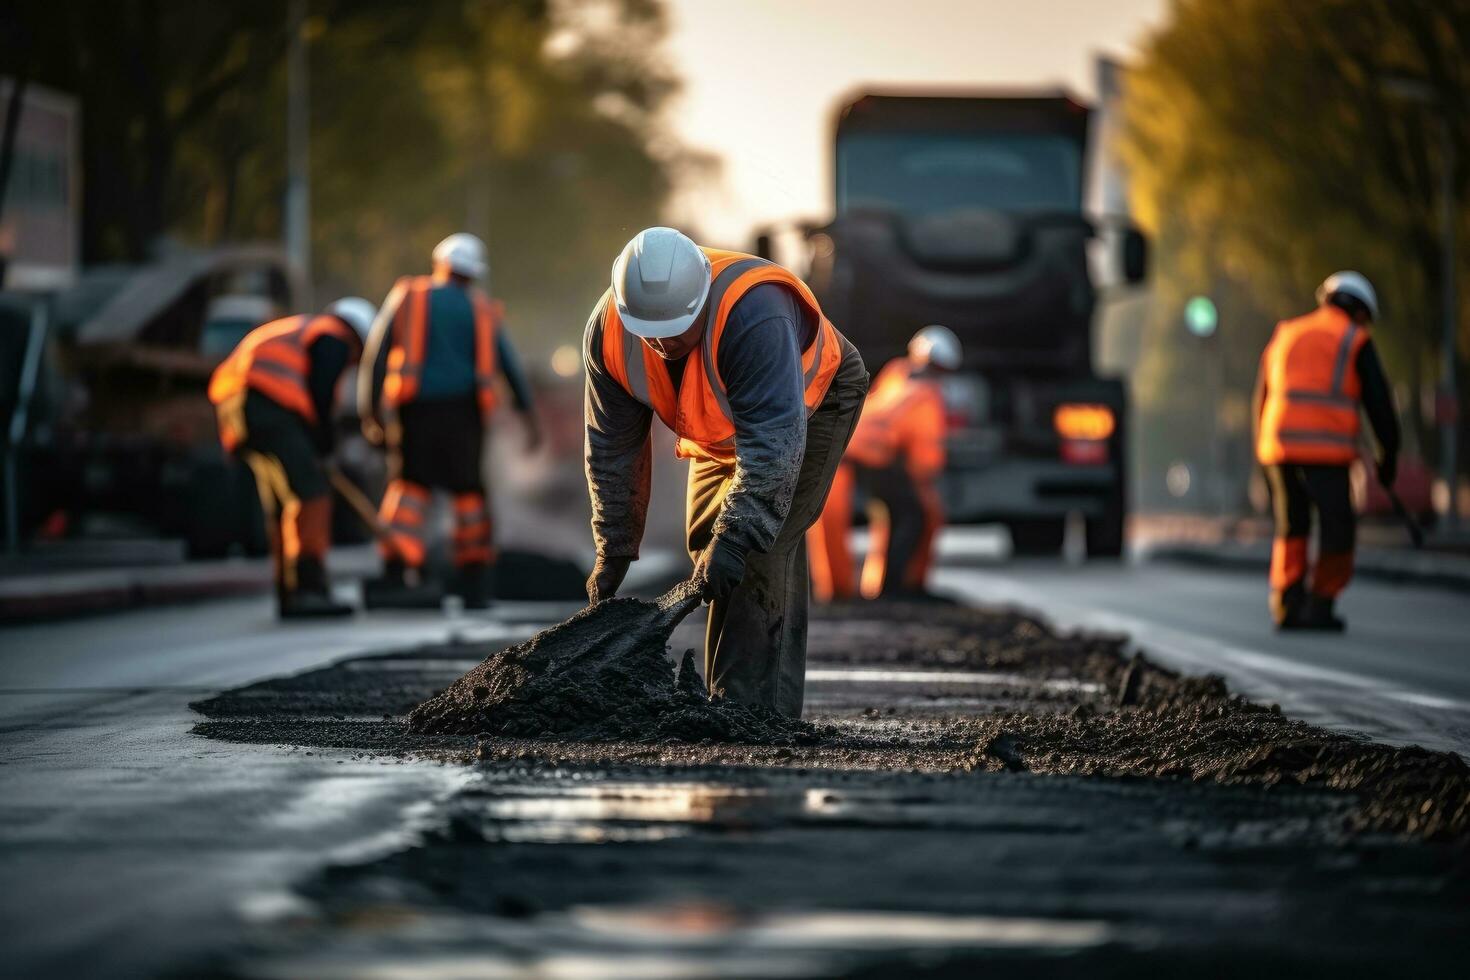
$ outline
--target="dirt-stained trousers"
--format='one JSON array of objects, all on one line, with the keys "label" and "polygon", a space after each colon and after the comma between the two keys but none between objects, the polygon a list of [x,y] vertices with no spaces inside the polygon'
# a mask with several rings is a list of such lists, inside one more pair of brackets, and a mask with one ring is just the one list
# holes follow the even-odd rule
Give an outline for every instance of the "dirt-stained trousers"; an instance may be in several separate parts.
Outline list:
[{"label": "dirt-stained trousers", "polygon": [[[817,411],[808,419],[805,453],[788,515],[769,552],[748,554],[744,581],[725,599],[711,603],[706,634],[705,677],[709,691],[744,703],[764,705],[791,717],[799,717],[803,706],[809,593],[805,532],[821,514],[830,486],[859,417],[867,387],[867,375],[855,357],[855,370],[843,366]],[[696,561],[711,539],[712,529],[735,475],[735,465],[697,460],[690,468],[687,502],[687,547]]]}]

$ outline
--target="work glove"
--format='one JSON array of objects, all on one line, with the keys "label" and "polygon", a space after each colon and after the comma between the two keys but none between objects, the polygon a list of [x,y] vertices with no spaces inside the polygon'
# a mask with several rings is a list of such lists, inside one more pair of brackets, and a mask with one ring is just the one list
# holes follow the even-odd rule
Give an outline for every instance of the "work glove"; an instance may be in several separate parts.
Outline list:
[{"label": "work glove", "polygon": [[701,596],[708,601],[725,599],[739,586],[745,575],[746,563],[746,554],[743,548],[725,539],[716,537],[700,556],[695,568],[694,579],[700,588]]},{"label": "work glove", "polygon": [[607,557],[599,555],[596,559],[592,572],[587,581],[586,586],[589,604],[595,604],[603,600],[615,596],[627,573],[632,559],[625,557]]},{"label": "work glove", "polygon": [[1387,454],[1377,465],[1377,473],[1380,484],[1385,488],[1391,490],[1394,485],[1397,469],[1397,463],[1396,454]]}]

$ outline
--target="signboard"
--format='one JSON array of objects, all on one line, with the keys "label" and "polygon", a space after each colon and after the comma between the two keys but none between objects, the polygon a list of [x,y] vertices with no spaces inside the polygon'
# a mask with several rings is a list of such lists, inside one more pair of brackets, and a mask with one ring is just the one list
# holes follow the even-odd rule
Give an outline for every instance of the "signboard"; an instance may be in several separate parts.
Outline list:
[{"label": "signboard", "polygon": [[[0,252],[9,260],[4,284],[7,290],[45,290],[63,287],[73,282],[79,267],[80,178],[78,110],[74,99],[30,83],[24,91],[12,165],[0,217]],[[2,131],[11,101],[11,80],[0,77],[0,131]]]}]

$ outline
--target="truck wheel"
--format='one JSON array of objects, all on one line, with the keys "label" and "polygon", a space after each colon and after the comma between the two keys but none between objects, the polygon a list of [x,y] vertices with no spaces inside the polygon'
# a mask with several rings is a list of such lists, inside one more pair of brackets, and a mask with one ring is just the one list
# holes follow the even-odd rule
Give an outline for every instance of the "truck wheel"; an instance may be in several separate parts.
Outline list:
[{"label": "truck wheel", "polygon": [[1009,524],[1014,555],[1055,555],[1060,553],[1065,537],[1066,522],[1064,518],[1016,520]]}]

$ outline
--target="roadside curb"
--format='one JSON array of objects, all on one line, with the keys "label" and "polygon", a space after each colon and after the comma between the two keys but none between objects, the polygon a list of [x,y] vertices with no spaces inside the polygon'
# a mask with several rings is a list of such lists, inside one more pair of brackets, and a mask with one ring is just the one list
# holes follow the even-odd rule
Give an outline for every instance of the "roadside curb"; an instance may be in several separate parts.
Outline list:
[{"label": "roadside curb", "polygon": [[[1429,586],[1470,593],[1470,559],[1421,551],[1389,551],[1373,549],[1357,553],[1354,575],[1363,578],[1400,584]],[[1224,545],[1160,544],[1141,549],[1136,554],[1144,562],[1171,562],[1201,566],[1249,570],[1265,574],[1269,566],[1269,551],[1266,546]]]},{"label": "roadside curb", "polygon": [[92,571],[0,579],[0,624],[8,625],[236,596],[257,595],[271,590],[270,568],[250,563],[226,566]]}]

